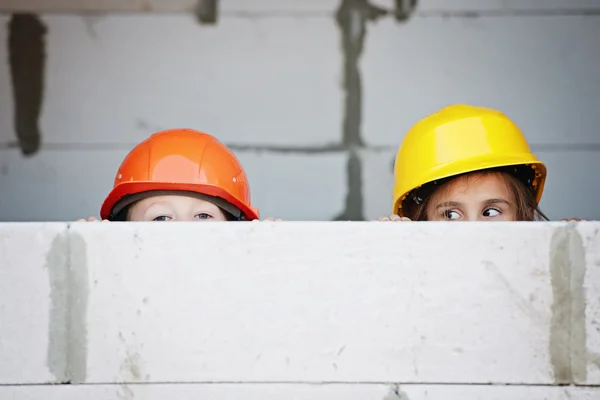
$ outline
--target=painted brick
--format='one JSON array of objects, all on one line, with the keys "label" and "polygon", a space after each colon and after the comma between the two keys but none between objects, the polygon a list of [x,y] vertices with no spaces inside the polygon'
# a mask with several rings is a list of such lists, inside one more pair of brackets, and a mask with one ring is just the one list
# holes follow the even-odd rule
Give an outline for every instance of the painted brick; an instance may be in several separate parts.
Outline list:
[{"label": "painted brick", "polygon": [[[595,171],[599,168],[600,164],[597,152],[549,151],[539,151],[533,150],[538,157],[548,165],[548,177],[540,207],[543,212],[552,220],[575,217],[593,220],[600,220],[600,209],[596,200],[600,195],[600,181]],[[376,151],[368,150],[361,153],[361,158],[363,165],[363,192],[365,208],[365,215],[367,219],[375,219],[380,216],[389,215],[391,211],[393,180],[393,164],[396,154],[396,150],[388,150]]]},{"label": "painted brick", "polygon": [[[0,187],[11,188],[0,192],[0,221],[25,221],[29,220],[48,221],[66,221],[99,214],[100,205],[111,189],[115,172],[128,150],[82,150],[45,151],[33,158],[23,158],[17,149],[0,151]],[[347,157],[345,153],[299,154],[282,154],[239,150],[235,151],[247,172],[252,191],[253,202],[260,208],[262,216],[271,216],[294,220],[330,220],[342,211],[344,205]]]},{"label": "painted brick", "polygon": [[552,143],[572,146],[577,144],[600,143],[600,135],[595,134],[600,118],[593,105],[600,103],[600,69],[594,67],[600,59],[600,49],[593,40],[600,35],[599,16],[557,16],[453,18],[434,17],[413,19],[406,24],[398,24],[391,19],[386,19],[370,25],[366,41],[364,58],[361,62],[365,95],[363,137],[367,143],[375,145],[397,145],[407,131],[417,120],[448,104],[465,102],[499,108],[515,120],[531,143]]},{"label": "painted brick", "polygon": [[[56,382],[56,363],[60,363],[52,350],[53,346],[60,346],[62,338],[61,311],[63,305],[60,292],[66,284],[64,277],[68,255],[66,225],[60,224],[0,224],[0,384],[15,384],[49,382]],[[59,319],[51,319],[55,315]],[[0,399],[8,397],[0,395]]]},{"label": "painted brick", "polygon": [[[71,268],[85,268],[89,281],[87,317],[87,371],[85,382],[212,382],[216,381],[355,382],[411,382],[553,384],[555,371],[565,365],[551,365],[548,348],[557,328],[551,324],[553,291],[549,271],[551,243],[559,225],[541,224],[435,224],[323,223],[201,224],[73,224],[70,231],[85,245],[83,262]],[[460,258],[460,265],[448,264],[454,255]],[[560,349],[560,339],[551,342]]]},{"label": "painted brick", "polygon": [[114,399],[125,400],[141,398],[148,400],[161,400],[167,398],[183,399],[188,398],[205,398],[227,400],[236,400],[241,397],[252,400],[279,400],[283,398],[292,398],[296,400],[314,400],[318,399],[333,400],[433,400],[441,399],[450,400],[593,400],[598,397],[600,388],[505,386],[481,386],[459,385],[455,386],[435,385],[408,385],[397,387],[391,385],[343,384],[311,385],[283,384],[155,384],[151,385],[85,385],[0,387],[0,397],[15,400],[43,399],[52,400],[78,400],[83,398],[91,400],[103,400]]}]

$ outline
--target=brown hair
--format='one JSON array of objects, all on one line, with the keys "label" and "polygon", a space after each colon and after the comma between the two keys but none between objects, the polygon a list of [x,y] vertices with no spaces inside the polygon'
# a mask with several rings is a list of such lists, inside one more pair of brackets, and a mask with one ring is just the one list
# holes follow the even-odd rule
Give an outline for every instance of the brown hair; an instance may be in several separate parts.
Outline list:
[{"label": "brown hair", "polygon": [[[412,196],[409,194],[403,203],[404,215],[414,221],[427,221],[427,210],[431,199],[433,195],[444,189],[453,180],[459,177],[470,175],[476,173],[485,173],[483,174],[495,173],[500,175],[508,186],[515,199],[517,214],[517,221],[548,221],[547,217],[540,209],[536,201],[534,192],[531,187],[524,183],[520,176],[514,174],[500,169],[487,169],[489,170],[476,171],[448,178],[442,181],[427,184],[418,190],[426,195]],[[424,199],[419,202],[412,200],[418,197]]]}]

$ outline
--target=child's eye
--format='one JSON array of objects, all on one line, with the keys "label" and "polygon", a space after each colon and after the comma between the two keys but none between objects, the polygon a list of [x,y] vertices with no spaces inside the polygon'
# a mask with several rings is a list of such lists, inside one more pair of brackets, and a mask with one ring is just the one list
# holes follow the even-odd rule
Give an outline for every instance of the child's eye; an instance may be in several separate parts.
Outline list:
[{"label": "child's eye", "polygon": [[483,216],[486,217],[494,217],[499,215],[502,213],[498,210],[493,208],[489,208],[485,210],[484,209]]},{"label": "child's eye", "polygon": [[213,217],[209,214],[205,213],[200,213],[195,216],[198,219],[210,219]]},{"label": "child's eye", "polygon": [[170,221],[172,218],[168,216],[164,215],[160,216],[158,216],[153,219],[153,221],[162,222]]},{"label": "child's eye", "polygon": [[452,210],[445,210],[443,213],[443,215],[446,219],[451,220],[455,220],[460,218],[460,214],[456,211]]}]

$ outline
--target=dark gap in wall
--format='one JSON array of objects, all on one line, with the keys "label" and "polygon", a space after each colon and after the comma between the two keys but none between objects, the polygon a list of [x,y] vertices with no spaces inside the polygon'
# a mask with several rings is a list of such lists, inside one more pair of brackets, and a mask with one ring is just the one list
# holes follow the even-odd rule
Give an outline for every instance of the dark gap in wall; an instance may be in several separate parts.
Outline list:
[{"label": "dark gap in wall", "polygon": [[219,8],[219,0],[198,0],[195,10],[195,15],[199,23],[205,25],[213,25],[217,24],[218,20]]},{"label": "dark gap in wall", "polygon": [[39,127],[39,121],[42,105],[44,86],[44,75],[46,56],[46,50],[45,36],[48,30],[37,14],[28,13],[18,13],[12,15],[8,24],[9,32],[8,40],[9,60],[14,100],[14,124],[19,145],[23,155],[30,156],[38,152],[41,144],[41,135]]},{"label": "dark gap in wall", "polygon": [[364,146],[360,131],[362,120],[362,87],[359,66],[359,61],[363,50],[366,33],[366,25],[368,21],[377,19],[387,14],[386,10],[369,4],[366,0],[343,0],[336,14],[336,21],[341,33],[341,42],[343,57],[344,120],[343,125],[343,135],[342,142],[347,146]]},{"label": "dark gap in wall", "polygon": [[351,149],[350,152],[347,167],[347,185],[348,191],[346,197],[344,211],[333,219],[335,221],[364,221],[363,199],[362,190],[362,170],[361,161],[355,149]]},{"label": "dark gap in wall", "polygon": [[[367,28],[367,23],[378,19],[389,14],[389,11],[371,4],[366,0],[342,0],[336,15],[336,21],[341,33],[341,44],[343,56],[343,72],[344,112],[342,144],[350,151],[347,170],[348,178],[348,190],[345,209],[335,220],[364,220],[363,203],[361,161],[356,152],[358,148],[366,146],[361,135],[362,115],[362,85],[359,64],[360,57],[363,51]],[[417,0],[396,0],[393,15],[398,22],[406,22],[417,6]]]}]

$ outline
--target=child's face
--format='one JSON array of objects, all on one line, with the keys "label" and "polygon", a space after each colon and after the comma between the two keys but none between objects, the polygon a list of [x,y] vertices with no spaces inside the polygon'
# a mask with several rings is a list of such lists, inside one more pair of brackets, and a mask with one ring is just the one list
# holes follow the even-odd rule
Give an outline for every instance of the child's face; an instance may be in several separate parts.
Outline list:
[{"label": "child's face", "polygon": [[427,208],[427,217],[429,221],[517,221],[517,214],[516,199],[506,181],[500,173],[475,173],[456,178],[448,183],[433,194]]},{"label": "child's face", "polygon": [[227,221],[227,218],[221,209],[215,205],[207,201],[193,197],[177,195],[160,195],[146,198],[138,201],[130,207],[128,215],[128,221]]}]

